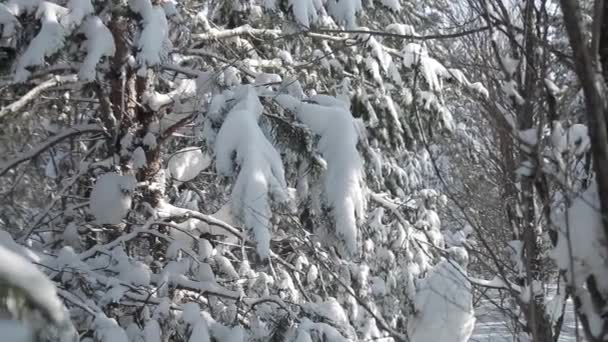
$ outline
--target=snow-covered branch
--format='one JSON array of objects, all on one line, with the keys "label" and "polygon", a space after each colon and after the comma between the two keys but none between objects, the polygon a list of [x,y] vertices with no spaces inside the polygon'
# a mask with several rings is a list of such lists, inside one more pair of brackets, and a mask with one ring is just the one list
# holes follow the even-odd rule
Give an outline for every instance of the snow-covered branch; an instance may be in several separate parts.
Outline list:
[{"label": "snow-covered branch", "polygon": [[332,41],[344,41],[346,38],[337,36],[324,34],[313,31],[297,31],[299,32],[285,34],[284,30],[276,29],[264,29],[254,28],[249,25],[244,25],[233,29],[221,30],[213,29],[208,32],[191,35],[193,39],[203,41],[217,40],[247,35],[260,39],[284,39],[297,36],[308,36],[312,38],[329,40]]},{"label": "snow-covered branch", "polygon": [[18,112],[28,104],[33,101],[37,100],[41,93],[46,90],[55,86],[67,83],[72,83],[78,80],[76,75],[67,75],[63,76],[55,76],[41,83],[32,89],[18,100],[0,110],[0,121],[6,116]]}]

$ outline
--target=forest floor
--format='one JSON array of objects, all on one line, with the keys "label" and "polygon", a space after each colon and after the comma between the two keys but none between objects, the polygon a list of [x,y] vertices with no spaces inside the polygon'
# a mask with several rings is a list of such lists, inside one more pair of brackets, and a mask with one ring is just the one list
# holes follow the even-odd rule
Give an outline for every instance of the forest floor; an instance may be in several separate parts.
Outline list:
[{"label": "forest floor", "polygon": [[[513,326],[512,322],[506,317],[503,310],[498,307],[495,302],[486,299],[481,301],[480,305],[476,309],[476,316],[477,320],[474,332],[469,341],[472,342],[510,342],[517,341],[514,337]],[[561,342],[584,342],[582,327],[578,329],[578,340],[577,335],[573,303],[570,299],[566,306],[566,310],[564,322],[559,340]]]}]

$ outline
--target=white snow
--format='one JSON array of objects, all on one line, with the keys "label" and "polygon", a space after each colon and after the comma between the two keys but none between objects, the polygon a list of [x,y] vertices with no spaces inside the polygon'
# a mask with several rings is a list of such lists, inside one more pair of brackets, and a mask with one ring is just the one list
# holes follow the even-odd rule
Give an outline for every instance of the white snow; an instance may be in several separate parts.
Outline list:
[{"label": "white snow", "polygon": [[404,67],[411,69],[419,65],[421,71],[431,90],[437,91],[442,89],[443,85],[441,81],[442,77],[451,77],[449,72],[443,65],[433,58],[429,57],[428,52],[422,45],[415,43],[409,43],[401,51]]},{"label": "white snow", "polygon": [[276,99],[281,106],[295,112],[298,118],[315,133],[321,136],[318,147],[328,164],[327,170],[325,174],[325,196],[332,209],[338,235],[343,241],[347,252],[352,253],[356,252],[358,231],[357,226],[357,219],[363,215],[365,206],[365,199],[363,187],[363,162],[356,147],[358,139],[357,131],[347,104],[335,98],[328,96],[315,96],[312,100],[318,103],[302,102],[288,95],[280,94]]},{"label": "white snow", "polygon": [[4,341],[17,342],[30,342],[34,341],[33,330],[32,328],[24,323],[17,320],[0,320],[0,335]]},{"label": "white snow", "polygon": [[129,5],[133,11],[140,14],[143,18],[142,23],[143,28],[140,34],[137,44],[139,51],[137,55],[137,61],[144,71],[146,67],[157,65],[161,63],[162,59],[164,59],[170,49],[170,43],[168,39],[169,28],[164,9],[160,6],[152,5],[151,0],[130,0]]},{"label": "white snow", "polygon": [[559,95],[561,93],[561,89],[550,79],[549,78],[545,78],[544,81],[545,86],[551,95],[555,97]]},{"label": "white snow", "polygon": [[[454,261],[448,260],[442,260],[432,269],[427,277],[423,280],[420,288],[417,292],[414,301],[416,313],[408,323],[408,335],[411,342],[442,341],[467,342],[472,333],[475,322],[472,299],[471,286],[467,278],[465,269]],[[462,247],[452,247],[450,251],[459,249],[452,254],[461,259],[467,259],[462,256],[467,253]]]},{"label": "white snow", "polygon": [[[232,191],[232,211],[245,225],[253,234],[257,243],[257,251],[260,257],[264,258],[268,256],[270,237],[270,219],[272,215],[269,194],[277,201],[282,202],[287,200],[287,189],[282,162],[279,153],[268,140],[258,125],[257,119],[261,116],[263,109],[254,88],[249,85],[238,87],[235,91],[235,105],[227,115],[217,135],[215,144],[216,164],[217,171],[228,176],[234,175],[236,164],[241,168]],[[233,155],[237,156],[234,161]]]},{"label": "white snow", "polygon": [[4,39],[8,39],[8,38],[13,36],[16,32],[16,28],[20,26],[18,20],[4,3],[0,3],[0,25],[2,28],[0,38]]},{"label": "white snow", "polygon": [[144,341],[147,342],[161,342],[161,329],[159,324],[157,320],[153,319],[152,319],[147,322],[146,323],[144,327],[143,332]]},{"label": "white snow", "polygon": [[142,144],[147,147],[153,149],[157,147],[156,137],[152,132],[148,132],[144,137],[142,141]]},{"label": "white snow", "polygon": [[118,324],[114,318],[108,318],[103,312],[96,315],[94,322],[95,328],[95,336],[97,337],[97,341],[104,342],[129,342],[125,331]]},{"label": "white snow", "polygon": [[571,152],[578,156],[588,151],[591,145],[590,139],[587,126],[582,124],[573,124],[568,129],[564,130],[560,122],[555,121],[553,130],[551,136],[551,141],[557,153]]},{"label": "white snow", "polygon": [[181,149],[170,156],[167,167],[172,178],[180,182],[187,182],[193,179],[210,166],[212,161],[211,157],[207,154],[202,152],[200,148],[194,146],[192,147],[188,147]]},{"label": "white snow", "polygon": [[386,27],[386,31],[390,33],[394,33],[402,35],[417,35],[417,34],[413,26],[405,24],[395,23],[391,24],[390,24]]},{"label": "white snow", "polygon": [[599,289],[608,290],[608,253],[605,247],[607,242],[603,232],[599,206],[599,198],[595,182],[581,195],[573,199],[571,207],[567,209],[567,214],[563,212],[551,218],[558,228],[558,242],[551,254],[560,269],[568,270],[567,274],[575,286],[581,286],[591,274],[595,275]]},{"label": "white snow", "polygon": [[132,158],[132,162],[133,168],[137,170],[138,169],[144,168],[147,164],[146,155],[144,149],[140,146],[139,146],[133,151]]},{"label": "white snow", "polygon": [[6,2],[6,6],[9,11],[16,17],[20,16],[25,13],[30,14],[34,14],[39,5],[43,0],[11,0]]},{"label": "white snow", "polygon": [[192,331],[190,337],[188,341],[191,342],[209,342],[211,339],[209,329],[205,320],[204,321],[201,317],[197,322],[193,324]]},{"label": "white snow", "polygon": [[318,16],[317,11],[318,9],[315,5],[315,0],[289,0],[288,3],[292,8],[293,14],[297,22],[306,28],[309,28],[311,23],[315,22]]},{"label": "white snow", "polygon": [[538,142],[538,136],[539,132],[537,128],[532,128],[521,131],[518,132],[519,138],[526,144],[530,146],[535,146]]},{"label": "white snow", "polygon": [[502,88],[506,95],[513,99],[517,105],[523,105],[525,101],[517,89],[517,85],[515,81],[511,80],[512,81],[505,82],[503,83]]},{"label": "white snow", "polygon": [[517,59],[513,58],[509,56],[503,56],[502,59],[503,66],[505,67],[507,74],[508,72],[509,77],[512,77],[517,70],[518,67],[520,63],[521,62]]},{"label": "white snow", "polygon": [[194,96],[196,93],[197,87],[196,80],[190,79],[185,79],[180,81],[175,89],[168,93],[164,94],[156,92],[152,93],[146,93],[142,100],[148,107],[154,111],[158,111],[162,107],[169,104],[181,99]]},{"label": "white snow", "polygon": [[36,12],[36,18],[41,21],[41,27],[39,33],[33,38],[23,54],[18,59],[15,74],[15,81],[24,81],[29,77],[30,73],[26,68],[32,66],[44,65],[45,58],[54,54],[62,48],[66,34],[66,30],[59,22],[59,18],[67,14],[68,9],[47,1],[40,3]]},{"label": "white snow", "polygon": [[380,2],[385,6],[394,11],[399,12],[401,9],[401,5],[400,0],[381,0]]},{"label": "white snow", "polygon": [[129,211],[131,206],[131,192],[135,189],[136,181],[133,176],[124,176],[114,173],[107,173],[100,176],[97,180],[90,195],[90,212],[95,216],[97,224],[119,224]]},{"label": "white snow", "polygon": [[0,245],[0,276],[1,282],[17,288],[23,291],[29,300],[33,302],[38,309],[44,311],[55,324],[66,324],[69,320],[64,307],[58,296],[54,285],[47,277],[44,273],[23,257],[10,250],[3,245]]},{"label": "white snow", "polygon": [[362,5],[361,0],[327,0],[327,12],[335,19],[337,23],[343,25],[348,29],[353,29],[357,27],[356,18],[357,13],[363,9]]},{"label": "white snow", "polygon": [[77,226],[74,222],[70,222],[66,227],[62,235],[62,237],[66,244],[70,245],[71,246],[76,247],[80,245],[80,237]]},{"label": "white snow", "polygon": [[61,17],[60,22],[66,30],[71,31],[81,24],[85,17],[94,12],[94,8],[90,0],[68,0],[67,7],[69,11],[68,14]]},{"label": "white snow", "polygon": [[96,67],[101,58],[114,55],[115,51],[115,46],[113,37],[110,31],[103,23],[99,17],[95,16],[89,16],[80,29],[87,39],[85,45],[87,52],[79,71],[79,79],[85,81],[91,81],[95,79],[96,75]]}]

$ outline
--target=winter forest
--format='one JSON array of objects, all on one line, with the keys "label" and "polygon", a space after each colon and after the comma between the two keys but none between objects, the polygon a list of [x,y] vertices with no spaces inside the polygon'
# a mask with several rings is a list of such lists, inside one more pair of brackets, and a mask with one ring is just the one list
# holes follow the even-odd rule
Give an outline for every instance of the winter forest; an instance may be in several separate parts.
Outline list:
[{"label": "winter forest", "polygon": [[608,0],[0,0],[0,341],[5,342],[373,342],[525,342],[608,341]]}]

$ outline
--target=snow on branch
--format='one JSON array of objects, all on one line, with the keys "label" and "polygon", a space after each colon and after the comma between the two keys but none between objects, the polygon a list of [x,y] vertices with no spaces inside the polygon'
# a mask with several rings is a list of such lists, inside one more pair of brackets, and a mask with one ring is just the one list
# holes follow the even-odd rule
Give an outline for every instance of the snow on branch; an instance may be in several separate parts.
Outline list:
[{"label": "snow on branch", "polygon": [[94,8],[90,0],[68,0],[67,7],[69,11],[67,15],[65,15],[60,18],[60,22],[62,25],[67,30],[71,31],[78,27],[88,15],[94,12]]},{"label": "snow on branch", "polygon": [[387,31],[370,31],[366,29],[316,29],[310,32],[341,34],[364,34],[376,36],[424,41],[429,40],[434,40],[451,39],[473,34],[489,30],[489,26],[485,26],[452,33],[443,33],[424,35],[417,34],[413,29],[395,26],[392,24],[387,27]]},{"label": "snow on branch", "polygon": [[7,41],[15,36],[18,26],[19,28],[19,23],[17,19],[14,15],[4,3],[0,3],[0,27],[2,27],[1,36],[0,34],[0,39]]},{"label": "snow on branch", "polygon": [[[218,172],[230,176],[234,174],[236,167],[235,163],[239,166],[240,170],[232,191],[232,209],[234,214],[241,219],[246,227],[253,232],[257,245],[257,251],[259,256],[264,259],[268,257],[270,241],[270,219],[272,215],[270,204],[270,194],[279,202],[285,202],[288,198],[281,157],[278,152],[266,137],[258,125],[258,120],[262,113],[263,109],[253,86],[241,86],[235,90],[235,99],[237,103],[227,115],[218,133],[215,145],[216,165]],[[232,161],[235,153],[237,158]]]},{"label": "snow on branch", "polygon": [[199,212],[187,209],[177,207],[163,201],[161,201],[157,209],[161,217],[168,218],[193,218],[204,222],[208,225],[217,227],[242,240],[248,240],[243,235],[239,229],[219,219],[212,216],[206,215]]},{"label": "snow on branch", "polygon": [[39,32],[30,43],[24,53],[18,58],[15,73],[15,80],[19,82],[25,81],[30,75],[28,67],[44,65],[46,57],[49,57],[56,53],[63,47],[65,38],[69,35],[81,24],[85,17],[94,12],[94,9],[90,0],[69,0],[66,8],[51,2],[46,1],[38,2],[35,1],[25,7],[21,3],[14,3],[12,9],[13,13],[19,13],[24,9],[30,10],[37,7],[35,17],[41,21],[41,27]]},{"label": "snow on branch", "polygon": [[89,124],[87,125],[77,125],[69,128],[58,134],[51,137],[33,149],[28,152],[21,154],[10,160],[1,164],[0,165],[0,176],[4,176],[9,170],[18,165],[39,155],[63,140],[70,137],[87,133],[100,133],[105,132],[104,128],[98,124]]},{"label": "snow on branch", "polygon": [[310,99],[314,102],[303,102],[289,95],[281,94],[276,97],[277,102],[283,107],[296,113],[297,117],[314,132],[321,136],[318,146],[324,158],[329,162],[325,176],[325,195],[327,202],[332,209],[338,235],[343,241],[345,249],[351,255],[356,252],[358,231],[357,226],[357,219],[364,215],[365,203],[363,176],[363,162],[357,150],[358,135],[353,118],[346,104],[335,98],[328,96],[316,96]]},{"label": "snow on branch", "polygon": [[226,29],[222,30],[214,29],[204,33],[193,34],[192,38],[197,41],[205,42],[213,40],[218,40],[231,38],[239,36],[251,36],[264,39],[275,39],[299,36],[306,36],[311,38],[328,40],[333,41],[346,41],[348,38],[340,36],[320,33],[312,30],[306,29],[293,33],[286,34],[285,31],[278,29],[264,29],[251,27],[250,25],[244,25],[231,29]]},{"label": "snow on branch", "polygon": [[327,5],[327,10],[330,15],[335,18],[337,22],[344,25],[347,29],[352,29],[357,27],[356,18],[357,13],[363,10],[363,8],[361,0],[328,0]]},{"label": "snow on branch", "polygon": [[102,57],[109,56],[113,56],[115,52],[115,46],[112,34],[108,28],[104,25],[99,17],[95,16],[91,16],[85,21],[81,30],[87,38],[86,45],[87,54],[79,71],[79,79],[83,81],[91,81],[95,79],[95,69]]},{"label": "snow on branch", "polygon": [[45,57],[49,57],[59,51],[63,45],[65,37],[68,33],[63,26],[59,23],[60,18],[68,13],[68,9],[47,1],[40,3],[36,12],[36,18],[41,21],[41,27],[39,32],[30,43],[24,53],[18,59],[14,78],[18,81],[24,81],[29,77],[30,73],[27,69],[28,67],[42,65],[45,63]]},{"label": "snow on branch", "polygon": [[[0,283],[14,287],[22,291],[29,300],[34,304],[37,309],[41,310],[50,321],[59,328],[64,336],[74,338],[76,333],[64,306],[57,294],[54,284],[37,267],[21,256],[0,245],[0,273]],[[65,341],[71,340],[67,338],[60,340]]]},{"label": "snow on branch", "polygon": [[143,28],[140,33],[137,45],[139,51],[137,55],[137,60],[142,70],[146,70],[147,67],[159,64],[166,56],[170,50],[171,44],[168,38],[169,30],[168,22],[164,11],[162,7],[153,5],[150,0],[131,0],[129,4],[132,11],[141,15]]}]

